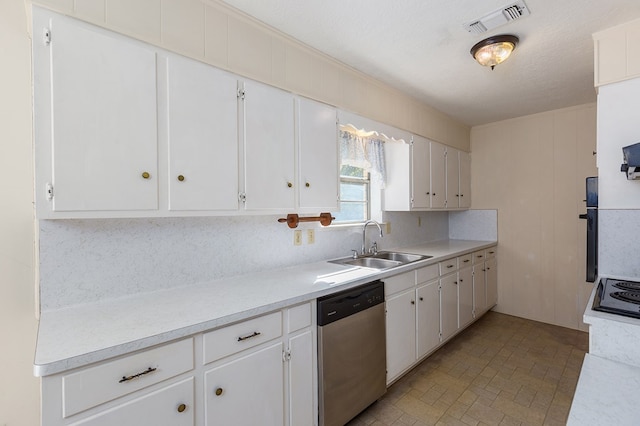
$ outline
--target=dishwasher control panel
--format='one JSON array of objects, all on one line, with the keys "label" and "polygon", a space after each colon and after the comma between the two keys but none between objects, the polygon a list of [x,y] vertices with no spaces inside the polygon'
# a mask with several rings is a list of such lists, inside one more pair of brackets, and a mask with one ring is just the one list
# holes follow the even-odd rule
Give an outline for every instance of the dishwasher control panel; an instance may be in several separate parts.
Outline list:
[{"label": "dishwasher control panel", "polygon": [[318,307],[317,311],[318,317],[318,325],[320,326],[328,324],[379,304],[384,303],[384,282],[377,280],[358,287],[329,295],[318,299]]}]

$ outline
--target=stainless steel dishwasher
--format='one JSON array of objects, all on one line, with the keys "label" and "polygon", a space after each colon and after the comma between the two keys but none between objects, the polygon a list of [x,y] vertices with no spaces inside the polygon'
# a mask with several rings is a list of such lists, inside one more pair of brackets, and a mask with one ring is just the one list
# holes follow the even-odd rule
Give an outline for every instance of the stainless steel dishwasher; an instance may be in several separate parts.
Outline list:
[{"label": "stainless steel dishwasher", "polygon": [[378,280],[367,284],[318,299],[318,351],[319,373],[319,418],[321,426],[342,426],[383,395],[386,391],[386,353],[384,284]]}]

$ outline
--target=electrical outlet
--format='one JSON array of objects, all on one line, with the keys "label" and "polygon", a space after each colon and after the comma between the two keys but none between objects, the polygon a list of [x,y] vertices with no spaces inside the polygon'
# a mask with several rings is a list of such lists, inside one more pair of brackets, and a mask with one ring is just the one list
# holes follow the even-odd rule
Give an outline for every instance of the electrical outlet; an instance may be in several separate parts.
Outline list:
[{"label": "electrical outlet", "polygon": [[391,232],[391,224],[388,220],[388,222],[386,222],[386,234],[390,234]]},{"label": "electrical outlet", "polygon": [[298,246],[302,245],[302,231],[300,230],[295,230],[294,233],[294,245]]},{"label": "electrical outlet", "polygon": [[313,244],[315,241],[315,230],[313,229],[308,229],[307,232],[307,240],[308,244]]}]

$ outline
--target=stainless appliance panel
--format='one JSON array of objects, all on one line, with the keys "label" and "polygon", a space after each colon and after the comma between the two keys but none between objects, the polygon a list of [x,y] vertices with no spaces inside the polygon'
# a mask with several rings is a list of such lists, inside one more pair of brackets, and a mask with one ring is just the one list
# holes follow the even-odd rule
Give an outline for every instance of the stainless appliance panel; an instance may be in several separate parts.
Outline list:
[{"label": "stainless appliance panel", "polygon": [[318,327],[318,353],[320,385],[319,392],[319,405],[320,425],[329,426],[342,426],[383,395],[386,391],[386,347],[385,324],[385,303],[380,303],[322,326]]}]

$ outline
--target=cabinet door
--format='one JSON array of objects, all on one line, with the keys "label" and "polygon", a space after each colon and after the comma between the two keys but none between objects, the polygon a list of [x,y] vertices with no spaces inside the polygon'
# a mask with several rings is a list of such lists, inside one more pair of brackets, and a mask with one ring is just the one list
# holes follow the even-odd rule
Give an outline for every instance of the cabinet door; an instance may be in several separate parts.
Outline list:
[{"label": "cabinet door", "polygon": [[451,337],[458,329],[458,281],[457,274],[454,273],[449,275],[445,276],[440,279],[440,290],[441,324],[442,341],[444,341]]},{"label": "cabinet door", "polygon": [[166,426],[183,426],[194,425],[195,408],[194,403],[194,379],[190,378],[161,389],[76,423],[73,425],[92,426],[136,426],[143,425]]},{"label": "cabinet door", "polygon": [[314,402],[314,382],[315,368],[313,346],[314,334],[309,330],[289,339],[289,345],[290,352],[289,369],[289,420],[288,424],[292,426],[299,425],[313,425],[317,415]]},{"label": "cabinet door", "polygon": [[486,277],[486,284],[487,304],[487,308],[491,308],[497,304],[498,298],[497,268],[497,258],[492,258],[485,261]]},{"label": "cabinet door", "polygon": [[393,296],[386,300],[386,334],[387,356],[387,383],[390,383],[415,362],[416,358],[415,299],[415,288],[411,289]]},{"label": "cabinet door", "polygon": [[473,270],[470,266],[466,268],[462,269],[458,272],[458,310],[459,316],[458,321],[459,327],[463,327],[470,323],[473,319]]},{"label": "cabinet door", "polygon": [[430,193],[430,154],[429,143],[426,139],[415,136],[412,147],[412,197],[413,203],[412,208],[417,209],[429,208],[431,200]]},{"label": "cabinet door", "polygon": [[295,207],[294,168],[294,100],[291,94],[256,82],[246,81],[244,85],[245,98],[244,103],[244,147],[245,165],[244,178],[246,202],[245,207],[249,210],[291,210]]},{"label": "cabinet door", "polygon": [[218,425],[231,425],[244,426],[263,425],[282,426],[284,422],[284,397],[282,347],[282,342],[278,343],[212,369],[205,373],[205,422],[207,426]]},{"label": "cabinet door", "polygon": [[238,210],[238,179],[237,80],[233,76],[208,65],[182,57],[172,55],[167,58],[167,125],[169,157],[169,210]]},{"label": "cabinet door", "polygon": [[302,209],[334,211],[338,209],[339,181],[337,139],[336,109],[332,107],[300,97],[298,101],[299,175],[298,187],[299,191],[299,207]]},{"label": "cabinet door", "polygon": [[486,285],[485,274],[485,267],[484,262],[473,266],[473,282],[474,304],[474,315],[476,318],[483,314],[486,310],[487,306]]},{"label": "cabinet door", "polygon": [[434,142],[430,142],[430,160],[431,208],[444,208],[446,199],[446,177],[445,173],[446,169],[445,164],[446,159],[445,158],[446,148],[444,145]]},{"label": "cabinet door", "polygon": [[[52,37],[50,56],[52,148],[53,211],[153,210],[158,208],[156,83],[156,53],[139,43],[67,18],[55,16],[51,19]],[[33,70],[37,75],[41,70]]]},{"label": "cabinet door", "polygon": [[432,282],[421,286],[417,288],[417,311],[416,315],[417,319],[416,324],[417,346],[417,358],[420,359],[439,345],[440,341],[440,313],[439,282],[436,280]]},{"label": "cabinet door", "polygon": [[471,157],[469,153],[460,151],[459,154],[459,201],[459,207],[464,208],[469,208],[471,205]]},{"label": "cabinet door", "polygon": [[455,208],[459,207],[459,163],[458,150],[450,147],[448,147],[445,157],[446,159],[446,206],[449,208]]}]

